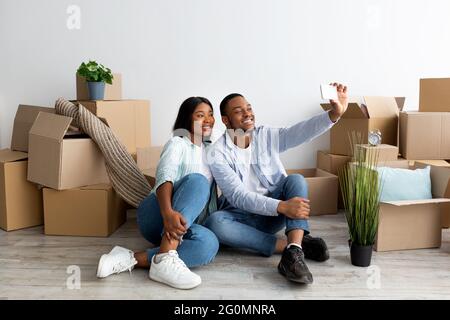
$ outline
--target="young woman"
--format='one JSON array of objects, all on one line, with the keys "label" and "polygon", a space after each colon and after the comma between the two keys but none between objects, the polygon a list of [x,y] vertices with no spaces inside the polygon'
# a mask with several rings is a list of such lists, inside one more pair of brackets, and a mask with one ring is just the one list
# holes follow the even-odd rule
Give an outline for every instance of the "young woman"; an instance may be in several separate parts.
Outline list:
[{"label": "young woman", "polygon": [[150,242],[157,246],[142,252],[135,253],[130,250],[117,246],[108,254],[102,255],[98,267],[97,276],[101,278],[137,267],[150,268],[149,277],[154,280],[181,289],[189,289],[198,286],[202,279],[188,268],[209,264],[217,254],[219,243],[214,233],[201,225],[215,205],[216,198],[215,187],[212,176],[206,161],[206,149],[215,122],[212,104],[204,97],[191,97],[184,101],[180,107],[174,126],[174,137],[167,142],[163,149],[157,169],[155,186],[150,194],[139,206],[137,210],[137,222],[141,233]]}]

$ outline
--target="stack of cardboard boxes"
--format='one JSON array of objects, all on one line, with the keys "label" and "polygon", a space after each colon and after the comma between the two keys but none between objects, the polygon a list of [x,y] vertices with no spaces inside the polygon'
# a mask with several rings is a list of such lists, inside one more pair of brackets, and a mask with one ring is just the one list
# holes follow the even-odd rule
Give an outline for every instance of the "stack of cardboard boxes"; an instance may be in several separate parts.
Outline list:
[{"label": "stack of cardboard boxes", "polygon": [[[321,169],[335,175],[352,159],[352,150],[351,139],[352,133],[359,132],[361,136],[363,144],[356,146],[365,150],[366,156],[377,151],[379,165],[413,170],[424,165],[432,165],[431,175],[433,199],[425,200],[397,201],[380,203],[379,224],[375,249],[381,251],[427,248],[439,247],[441,243],[441,227],[446,225],[447,217],[450,213],[448,201],[450,196],[449,180],[450,176],[449,165],[444,159],[448,159],[445,149],[445,139],[450,138],[449,131],[446,136],[443,128],[447,114],[442,113],[431,116],[420,112],[402,112],[405,98],[393,97],[364,97],[357,102],[350,102],[347,110],[337,124],[332,127],[330,134],[330,151],[317,151],[317,168]],[[374,130],[380,130],[383,144],[376,146],[368,146],[368,133]],[[344,210],[340,189],[338,207]],[[327,110],[332,106],[323,103],[322,108]],[[450,92],[450,81],[445,92]],[[423,101],[423,90],[421,86],[421,101]],[[436,90],[436,83],[429,86]],[[404,159],[399,157],[399,150]],[[434,90],[432,96],[436,96]]]},{"label": "stack of cardboard boxes", "polygon": [[[44,224],[45,235],[108,236],[125,222],[127,206],[123,200],[119,198],[111,186],[106,170],[103,156],[95,143],[87,136],[71,125],[72,118],[55,114],[54,108],[49,108],[20,105],[15,116],[11,149],[0,151],[1,174],[0,179],[0,197],[2,205],[0,213],[0,227],[8,231]],[[109,126],[136,160],[137,149],[150,146],[150,111],[149,100],[122,100],[121,74],[114,74],[114,81],[112,85],[106,85],[105,100],[97,101],[87,101],[87,85],[83,78],[77,77],[77,99],[74,103],[80,103],[104,121]]]},{"label": "stack of cardboard boxes", "polygon": [[[400,112],[400,152],[403,158],[445,168],[440,170],[444,176],[450,170],[450,165],[448,161],[444,161],[450,159],[450,78],[420,79],[419,110],[410,112]],[[450,227],[450,203],[443,204],[442,227]],[[445,193],[445,197],[450,197],[450,189]]]},{"label": "stack of cardboard boxes", "polygon": [[[316,169],[303,169],[287,170],[287,174],[299,173],[305,176],[309,187],[308,191],[311,207],[311,215],[336,214],[339,209],[343,209],[343,203],[338,180],[339,170],[352,160],[352,146],[350,140],[352,132],[360,132],[362,141],[367,143],[368,132],[375,129],[380,130],[383,136],[384,144],[377,147],[380,161],[398,160],[398,114],[404,103],[404,98],[384,97],[364,97],[349,103],[348,109],[336,125],[332,127],[330,134],[330,151],[318,151]],[[365,149],[367,155],[374,150],[366,145],[359,145]],[[327,111],[332,107],[328,104],[323,104],[322,108]]]}]

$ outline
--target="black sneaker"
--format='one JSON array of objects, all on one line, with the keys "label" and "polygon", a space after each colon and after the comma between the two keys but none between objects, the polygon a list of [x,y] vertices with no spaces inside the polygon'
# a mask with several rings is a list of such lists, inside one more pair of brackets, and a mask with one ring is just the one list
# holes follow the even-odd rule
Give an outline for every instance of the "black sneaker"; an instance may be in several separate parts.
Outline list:
[{"label": "black sneaker", "polygon": [[301,248],[296,246],[290,246],[289,248],[285,248],[282,254],[282,257],[278,266],[278,271],[289,280],[299,283],[307,284],[311,284],[313,281],[313,277],[306,264],[304,258],[304,254]]},{"label": "black sneaker", "polygon": [[329,259],[329,252],[327,246],[325,242],[322,238],[318,237],[313,237],[308,234],[303,237],[302,246],[306,259],[308,259],[316,261],[321,262],[325,261]]}]

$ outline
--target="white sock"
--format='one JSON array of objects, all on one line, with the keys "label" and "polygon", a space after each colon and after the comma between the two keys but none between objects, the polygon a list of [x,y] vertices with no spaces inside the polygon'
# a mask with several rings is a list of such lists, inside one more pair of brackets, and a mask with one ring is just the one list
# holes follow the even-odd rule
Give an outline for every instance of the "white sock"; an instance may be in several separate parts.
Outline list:
[{"label": "white sock", "polygon": [[296,243],[289,243],[287,246],[288,250],[291,246],[296,246],[300,248],[301,250],[302,248],[302,246],[300,244]]},{"label": "white sock", "polygon": [[169,253],[157,253],[159,254],[155,254],[154,257],[154,261],[155,263],[159,263],[164,256],[168,254]]}]

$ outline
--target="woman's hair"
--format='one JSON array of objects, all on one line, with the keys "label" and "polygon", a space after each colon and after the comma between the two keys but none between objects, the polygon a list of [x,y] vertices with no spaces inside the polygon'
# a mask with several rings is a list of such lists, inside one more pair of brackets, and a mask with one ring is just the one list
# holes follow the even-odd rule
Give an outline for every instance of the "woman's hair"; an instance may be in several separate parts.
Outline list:
[{"label": "woman's hair", "polygon": [[183,131],[182,129],[186,130],[191,133],[192,125],[192,116],[196,108],[199,104],[204,103],[210,106],[213,112],[213,107],[210,101],[203,97],[190,97],[185,100],[181,105],[179,109],[178,114],[173,127],[173,131]]}]

